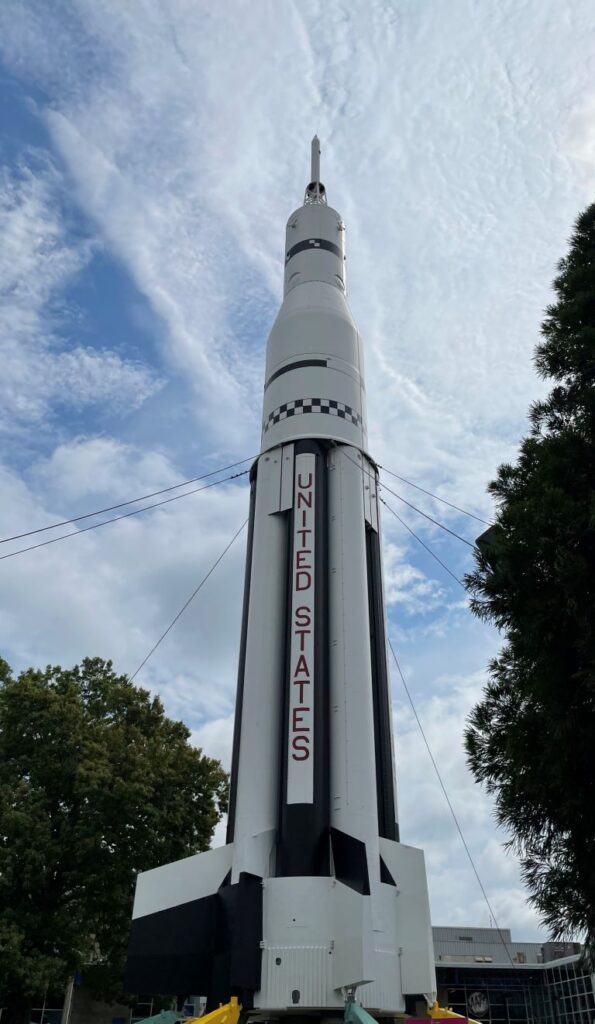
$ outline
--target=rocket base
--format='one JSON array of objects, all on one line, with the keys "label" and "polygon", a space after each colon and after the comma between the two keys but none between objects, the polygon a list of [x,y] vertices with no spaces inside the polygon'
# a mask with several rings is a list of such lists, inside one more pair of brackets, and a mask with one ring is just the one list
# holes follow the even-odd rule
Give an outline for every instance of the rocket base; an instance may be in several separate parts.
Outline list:
[{"label": "rocket base", "polygon": [[373,1015],[394,1016],[405,1012],[405,996],[431,996],[434,986],[434,971],[428,939],[430,925],[423,852],[387,839],[379,840],[385,881],[373,884],[369,893],[358,892],[334,876],[258,878],[245,872],[234,886],[231,882],[232,844],[142,874],[139,878],[130,946],[127,985],[130,991],[144,991],[210,993],[209,1010],[235,994],[256,1017],[342,1014],[347,992],[357,987],[357,998]]}]

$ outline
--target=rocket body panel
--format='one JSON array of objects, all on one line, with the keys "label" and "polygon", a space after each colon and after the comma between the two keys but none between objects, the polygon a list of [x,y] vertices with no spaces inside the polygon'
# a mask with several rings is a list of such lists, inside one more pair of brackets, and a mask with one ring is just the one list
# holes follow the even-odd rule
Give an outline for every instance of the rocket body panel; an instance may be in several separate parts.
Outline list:
[{"label": "rocket body panel", "polygon": [[305,204],[293,212],[287,223],[286,234],[284,285],[284,295],[286,296],[299,285],[311,281],[319,281],[345,292],[345,281],[344,226],[340,216],[335,210],[325,204]]},{"label": "rocket body panel", "polygon": [[[358,985],[358,997],[366,1007],[389,1015],[404,1011],[406,994],[433,996],[435,989],[429,910],[423,853],[398,843],[390,689],[386,651],[377,467],[368,455],[362,345],[345,299],[344,228],[339,215],[326,205],[324,188],[316,178],[308,186],[304,205],[292,214],[287,225],[284,299],[268,340],[263,407],[262,447],[251,473],[251,502],[228,827],[228,846],[139,876],[129,958],[131,990],[207,992],[211,1008],[236,993],[246,1009],[279,1016],[291,1011],[336,1011],[344,1005],[344,989]],[[175,921],[184,921],[183,939],[174,930]]]},{"label": "rocket body panel", "polygon": [[379,863],[377,842],[378,822],[376,803],[369,798],[376,788],[370,640],[368,614],[363,477],[361,468],[351,460],[357,452],[351,449],[332,449],[329,455],[329,509],[330,531],[329,556],[330,601],[331,713],[331,825],[367,844],[369,878],[378,877]]},{"label": "rocket body panel", "polygon": [[[270,766],[278,766],[281,720],[281,711],[278,689],[285,642],[283,616],[286,598],[286,575],[283,570],[287,559],[286,525],[279,511],[281,483],[282,449],[263,456],[258,460],[257,469],[249,597],[243,676],[243,692],[240,723],[238,765],[235,777],[235,808],[233,835],[236,852],[233,869],[233,881],[246,869],[262,876],[268,874],[268,860],[257,836],[276,830],[279,794],[279,773]],[[265,858],[256,872],[254,857]],[[279,567],[277,572],[271,572],[271,564]]]},{"label": "rocket body panel", "polygon": [[317,281],[304,283],[290,291],[284,301],[269,338],[263,410],[263,448],[269,448],[291,439],[302,437],[332,438],[365,450],[367,446],[367,434],[361,344],[343,293],[339,289]]}]

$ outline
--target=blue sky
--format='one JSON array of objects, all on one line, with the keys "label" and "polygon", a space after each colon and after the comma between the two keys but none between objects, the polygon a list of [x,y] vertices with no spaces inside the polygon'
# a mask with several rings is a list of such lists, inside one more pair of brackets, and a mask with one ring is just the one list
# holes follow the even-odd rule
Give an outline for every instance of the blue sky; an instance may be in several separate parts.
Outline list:
[{"label": "blue sky", "polygon": [[[312,133],[321,136],[323,174],[330,200],[347,222],[349,302],[365,341],[371,450],[380,463],[488,519],[487,483],[527,429],[527,408],[544,387],[533,374],[532,355],[555,269],[578,212],[592,199],[595,161],[595,14],[589,0],[368,0],[290,3],[83,0],[51,3],[5,0],[0,9],[0,215],[3,244],[0,253],[0,531],[5,536],[169,485],[257,452],[266,337],[280,301],[285,220],[303,196]],[[121,671],[133,671],[247,514],[247,493],[243,480],[0,564],[0,632],[4,656],[15,666],[71,663],[89,653],[112,658]],[[463,592],[390,515],[384,515],[386,585],[391,636],[497,916],[523,939],[540,933],[524,897],[514,859],[504,853],[489,799],[470,780],[460,744],[465,717],[481,689],[498,636],[468,615]],[[161,693],[170,713],[184,718],[206,751],[229,760],[242,585],[243,545],[237,544],[137,681]],[[490,922],[399,685],[394,682],[398,783],[404,839],[426,848],[434,922],[486,925]],[[470,550],[386,494],[389,503],[459,576],[470,567]],[[482,526],[400,484],[394,489],[472,541]]]}]

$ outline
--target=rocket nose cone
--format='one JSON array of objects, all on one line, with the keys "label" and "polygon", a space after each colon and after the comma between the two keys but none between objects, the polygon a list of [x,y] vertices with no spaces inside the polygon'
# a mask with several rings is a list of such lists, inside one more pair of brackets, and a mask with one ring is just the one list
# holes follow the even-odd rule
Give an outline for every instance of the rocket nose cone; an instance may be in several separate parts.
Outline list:
[{"label": "rocket nose cone", "polygon": [[320,180],[320,143],[317,135],[315,135],[311,144],[311,167],[310,182],[306,189],[304,203],[326,203],[326,191]]},{"label": "rocket nose cone", "polygon": [[311,142],[311,173],[310,177],[311,181],[315,183],[320,181],[320,157],[321,153],[319,140],[316,134]]}]

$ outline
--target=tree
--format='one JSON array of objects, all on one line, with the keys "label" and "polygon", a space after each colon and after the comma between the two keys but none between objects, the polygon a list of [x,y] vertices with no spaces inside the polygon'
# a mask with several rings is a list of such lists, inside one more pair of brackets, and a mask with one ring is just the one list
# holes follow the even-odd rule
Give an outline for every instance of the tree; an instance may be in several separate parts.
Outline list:
[{"label": "tree", "polygon": [[62,989],[73,974],[100,952],[100,963],[85,974],[105,994],[116,996],[121,985],[136,873],[208,848],[227,799],[227,778],[220,764],[190,745],[186,725],[166,718],[161,701],[114,672],[111,662],[89,658],[70,670],[49,666],[45,671],[27,670],[14,679],[6,662],[0,660],[0,1003],[8,1008],[8,1024],[28,1023],[31,998],[47,989]]},{"label": "tree", "polygon": [[498,502],[496,524],[478,542],[475,571],[467,577],[474,613],[498,626],[506,639],[502,650],[490,666],[490,681],[469,719],[465,738],[469,763],[476,779],[495,795],[497,819],[509,831],[532,901],[554,938],[581,934],[593,950],[595,943],[595,208],[593,204],[578,219],[567,256],[561,261],[554,285],[557,301],[547,309],[535,362],[540,377],[554,381],[551,392],[531,408],[531,432],[522,442],[516,464],[501,466],[489,489]]}]

